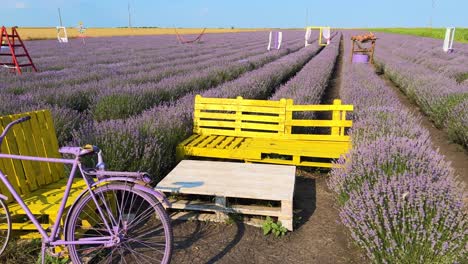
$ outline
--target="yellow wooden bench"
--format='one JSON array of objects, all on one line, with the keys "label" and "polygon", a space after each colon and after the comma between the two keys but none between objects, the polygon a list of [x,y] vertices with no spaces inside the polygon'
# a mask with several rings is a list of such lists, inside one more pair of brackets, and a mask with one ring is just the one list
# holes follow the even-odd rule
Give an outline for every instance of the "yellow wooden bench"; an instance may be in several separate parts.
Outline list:
[{"label": "yellow wooden bench", "polygon": [[[353,105],[342,105],[340,100],[334,100],[333,105],[294,105],[292,99],[282,99],[278,101],[260,100],[247,100],[240,97],[236,99],[207,98],[197,95],[195,99],[194,114],[194,134],[177,146],[177,157],[179,161],[188,156],[193,156],[241,160],[248,162],[258,162],[293,165],[332,168],[331,160],[338,158],[350,149],[350,138],[345,134],[346,128],[352,127],[352,120],[346,120],[346,113],[353,110]],[[306,116],[309,112],[331,111],[331,120],[322,120],[298,119],[297,116]],[[305,133],[312,127],[329,128],[327,134]]]},{"label": "yellow wooden bench", "polygon": [[[60,202],[63,196],[68,174],[63,164],[14,160],[10,159],[0,159],[0,168],[7,176],[15,188],[21,195],[34,214],[45,228],[52,226],[57,214]],[[52,119],[51,113],[46,110],[38,111],[14,115],[0,117],[0,128],[2,132],[8,123],[26,115],[32,116],[30,120],[14,126],[5,138],[0,151],[5,154],[14,154],[45,157],[52,158],[60,158],[59,147]],[[0,193],[8,197],[8,206],[12,216],[12,229],[25,231],[36,230],[34,225],[27,219],[26,214],[16,202],[4,184],[0,180]],[[77,179],[70,194],[67,207],[71,204],[84,188],[84,179]]]}]

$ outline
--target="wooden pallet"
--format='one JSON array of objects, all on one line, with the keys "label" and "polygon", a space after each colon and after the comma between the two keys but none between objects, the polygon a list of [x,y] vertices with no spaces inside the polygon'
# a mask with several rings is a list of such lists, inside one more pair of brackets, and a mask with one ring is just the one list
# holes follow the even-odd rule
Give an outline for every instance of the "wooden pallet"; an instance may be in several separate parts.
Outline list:
[{"label": "wooden pallet", "polygon": [[[295,179],[295,166],[260,164],[250,164],[242,163],[184,160],[175,168],[159,183],[155,189],[166,193],[171,197],[180,195],[180,197],[171,198],[171,209],[178,211],[210,212],[214,214],[210,217],[202,219],[206,220],[223,221],[227,219],[228,214],[267,216],[277,217],[280,222],[289,230],[293,231],[293,199]],[[276,206],[262,206],[258,204],[266,203],[279,204]],[[193,195],[197,196],[202,201],[194,200]]]}]

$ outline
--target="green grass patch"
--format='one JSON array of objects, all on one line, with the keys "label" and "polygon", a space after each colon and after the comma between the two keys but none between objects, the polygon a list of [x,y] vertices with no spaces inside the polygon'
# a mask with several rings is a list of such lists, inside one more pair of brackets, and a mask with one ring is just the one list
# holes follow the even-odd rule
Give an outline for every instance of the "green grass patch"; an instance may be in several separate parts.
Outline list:
[{"label": "green grass patch", "polygon": [[[374,32],[382,32],[399,34],[410,35],[440,39],[444,39],[445,37],[446,28],[368,28],[362,30],[366,30]],[[468,43],[468,28],[456,28],[455,33],[454,41],[464,43]]]}]

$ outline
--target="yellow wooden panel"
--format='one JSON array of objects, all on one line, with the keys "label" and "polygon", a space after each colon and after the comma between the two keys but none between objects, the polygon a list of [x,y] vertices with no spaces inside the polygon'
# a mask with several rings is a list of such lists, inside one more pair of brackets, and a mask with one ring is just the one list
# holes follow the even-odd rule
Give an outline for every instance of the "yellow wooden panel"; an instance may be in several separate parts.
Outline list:
[{"label": "yellow wooden panel", "polygon": [[239,156],[243,156],[243,154],[235,153],[239,151],[240,150],[236,150],[226,149],[210,148],[212,149],[202,148],[191,147],[185,149],[185,155],[187,156],[208,157],[213,158],[234,159],[243,159]]},{"label": "yellow wooden panel", "polygon": [[217,136],[215,135],[211,136],[210,136],[204,139],[203,141],[196,145],[196,147],[204,148],[202,147],[204,147],[213,141]]},{"label": "yellow wooden panel", "polygon": [[[335,121],[337,121],[341,119],[340,111],[335,110],[333,111],[332,112],[332,119]],[[340,134],[340,128],[336,127],[332,127],[331,130],[331,135],[333,135],[335,136]],[[334,99],[336,100],[333,101],[333,105],[341,105],[341,100]]]},{"label": "yellow wooden panel", "polygon": [[213,98],[203,97],[200,95],[196,95],[195,98],[195,104],[236,104],[238,103],[236,98]]},{"label": "yellow wooden panel", "polygon": [[[8,179],[8,176],[12,170],[13,172],[13,169],[11,167],[11,160],[1,159],[0,160],[0,169],[4,175],[6,175]],[[6,184],[5,186],[1,180],[0,183],[0,193],[8,197],[8,201],[10,201],[14,198],[13,197],[6,186]],[[10,181],[15,189],[17,189],[18,188],[15,180],[12,180]]]},{"label": "yellow wooden panel", "polygon": [[209,148],[213,148],[215,147],[222,141],[227,137],[225,136],[219,136],[209,144],[205,147]]},{"label": "yellow wooden panel", "polygon": [[241,128],[246,129],[264,130],[280,132],[278,131],[284,131],[284,126],[280,124],[280,125],[273,124],[269,124],[251,123],[247,123],[243,122],[242,124],[241,122]]},{"label": "yellow wooden panel", "polygon": [[188,144],[187,146],[194,146],[198,144],[198,143],[202,141],[208,137],[208,135],[204,135],[202,136],[201,136],[197,138]]},{"label": "yellow wooden panel", "polygon": [[[31,156],[35,156],[38,154],[28,146],[34,143],[31,139],[32,137],[32,132],[24,129],[23,123],[15,125],[11,128],[10,133],[13,133],[16,144],[18,151],[16,154],[21,155]],[[38,179],[41,175],[40,166],[37,162],[27,161],[21,161],[23,169],[24,175],[24,181],[27,186],[29,191],[31,192],[38,189]],[[11,120],[17,120],[25,115],[10,115]]]},{"label": "yellow wooden panel", "polygon": [[[23,129],[25,133],[25,137],[27,144],[25,145],[30,148],[28,151],[28,155],[41,157],[45,157],[42,145],[41,134],[39,133],[39,129],[37,129],[37,118],[34,117],[32,113],[26,113],[25,115],[31,116],[31,119],[28,121],[20,124]],[[32,162],[32,164],[36,169],[31,176],[36,178],[37,183],[40,187],[51,181],[46,181],[46,179],[50,179],[51,176],[48,164],[44,162]]]},{"label": "yellow wooden panel", "polygon": [[293,112],[302,111],[353,111],[353,105],[293,105],[293,106],[287,109],[287,111],[295,111]]},{"label": "yellow wooden panel", "polygon": [[[42,158],[43,157],[52,158],[59,157],[58,152],[58,148],[56,151],[58,155],[53,155],[47,150],[49,150],[48,146],[52,145],[52,140],[48,134],[47,127],[45,123],[46,121],[43,112],[45,111],[36,111],[34,112],[30,112],[31,120],[27,122],[30,122],[34,131],[38,152]],[[43,175],[47,184],[48,183],[58,180],[59,178],[58,172],[60,167],[61,167],[63,171],[63,165],[56,164],[52,163],[43,163],[48,167],[48,172]]]},{"label": "yellow wooden panel", "polygon": [[233,128],[238,127],[235,122],[231,121],[222,121],[204,120],[198,120],[200,121],[196,121],[196,122],[194,125],[198,127],[212,127],[229,128]]},{"label": "yellow wooden panel", "polygon": [[233,149],[239,146],[239,144],[245,139],[243,138],[237,138],[226,148],[229,149]]},{"label": "yellow wooden panel", "polygon": [[226,138],[222,143],[217,146],[217,148],[224,148],[233,141],[234,141],[235,138],[233,137],[226,137]]},{"label": "yellow wooden panel", "polygon": [[289,124],[293,126],[315,127],[351,127],[352,125],[352,121],[350,120],[299,120],[295,120],[293,119]]},{"label": "yellow wooden panel", "polygon": [[238,107],[237,105],[221,105],[215,104],[217,105],[209,104],[196,104],[195,106],[195,110],[201,110],[220,111],[237,111]]},{"label": "yellow wooden panel", "polygon": [[[9,175],[9,180],[12,181],[16,180],[17,185],[19,193],[26,194],[30,193],[29,187],[27,181],[24,171],[22,161],[18,160],[12,160],[13,167],[14,173]],[[19,152],[16,140],[13,132],[10,130],[9,134],[5,138],[4,143],[8,149],[3,153],[12,154],[17,154],[18,156]],[[2,119],[4,127],[9,123],[13,121],[10,116],[4,116]]]},{"label": "yellow wooden panel", "polygon": [[262,132],[242,131],[227,130],[217,129],[212,129],[205,128],[201,129],[203,135],[221,135],[225,136],[244,137],[254,137],[269,138],[273,138],[279,133],[271,132]]},{"label": "yellow wooden panel", "polygon": [[195,104],[213,104],[232,105],[236,105],[238,104],[246,106],[257,106],[280,107],[284,107],[285,102],[285,98],[277,101],[271,100],[260,100],[244,99],[241,97],[235,98],[209,98],[203,97],[199,96],[201,97],[196,97]]},{"label": "yellow wooden panel", "polygon": [[254,160],[250,159],[247,161],[251,162],[268,163],[269,163],[285,165],[305,166],[312,167],[319,167],[330,168],[334,167],[332,163],[318,162],[311,162],[307,161],[299,162],[295,162],[290,160],[274,159],[266,159]]},{"label": "yellow wooden panel", "polygon": [[284,123],[285,117],[284,113],[276,116],[262,115],[254,115],[244,114],[241,116],[241,120],[246,121],[254,121],[263,122],[280,123]]},{"label": "yellow wooden panel", "polygon": [[350,141],[350,137],[349,136],[329,135],[324,135],[304,134],[289,134],[287,135],[283,135],[285,136],[280,138],[282,139],[301,140],[308,140],[321,141],[319,140],[326,141],[331,141],[346,142]]},{"label": "yellow wooden panel", "polygon": [[188,144],[188,143],[192,141],[198,137],[200,137],[200,135],[195,134],[191,136],[179,144],[179,145],[184,146]]},{"label": "yellow wooden panel", "polygon": [[200,112],[195,114],[194,113],[194,118],[196,118],[198,120],[202,118],[217,119],[231,120],[235,120],[236,118],[236,114],[221,113],[205,112]]},{"label": "yellow wooden panel", "polygon": [[[50,111],[41,111],[43,114],[46,122],[45,124],[47,129],[47,133],[43,134],[45,138],[46,137],[49,137],[50,141],[50,145],[45,145],[46,153],[50,153],[48,157],[55,158],[60,158],[61,156],[59,152],[58,153],[59,147],[58,142],[55,130],[53,123],[52,115],[51,115]],[[56,163],[52,163],[55,168],[55,170],[53,174],[52,175],[54,180],[58,180],[64,177],[65,177],[64,170],[64,164]]]},{"label": "yellow wooden panel", "polygon": [[256,106],[239,106],[238,110],[244,112],[262,113],[273,114],[284,114],[286,109],[282,108],[266,107]]}]

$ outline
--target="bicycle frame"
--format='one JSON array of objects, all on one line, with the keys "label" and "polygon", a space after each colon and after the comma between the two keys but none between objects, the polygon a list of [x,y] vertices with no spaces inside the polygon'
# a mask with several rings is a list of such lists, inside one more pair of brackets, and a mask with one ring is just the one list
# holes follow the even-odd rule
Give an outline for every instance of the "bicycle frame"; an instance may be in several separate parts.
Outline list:
[{"label": "bicycle frame", "polygon": [[[98,205],[97,200],[91,188],[102,182],[117,181],[136,182],[138,173],[127,172],[97,171],[95,175],[105,175],[112,178],[100,179],[90,185],[82,168],[79,155],[75,155],[75,159],[55,158],[49,158],[28,156],[8,154],[0,154],[0,159],[4,158],[9,159],[43,162],[61,163],[71,165],[72,167],[67,183],[63,198],[61,199],[59,210],[52,228],[50,236],[48,236],[46,231],[39,222],[19,194],[12,185],[5,174],[0,169],[0,178],[12,195],[16,201],[25,212],[40,234],[44,242],[52,246],[65,245],[92,244],[106,244],[110,243],[111,237],[101,237],[100,239],[81,241],[69,241],[56,239],[59,231],[60,221],[62,217],[68,200],[75,175],[78,168],[86,183],[87,189],[79,197],[88,191],[96,205]],[[153,195],[164,205],[168,206],[169,204],[163,194],[142,185],[136,184],[135,188]],[[104,215],[101,206],[97,206],[100,216],[103,220],[110,234],[112,234],[112,225],[109,225],[108,221]]]},{"label": "bicycle frame", "polygon": [[56,240],[54,239],[57,235],[60,223],[60,220],[63,214],[64,209],[70,193],[76,171],[80,162],[78,156],[74,159],[50,158],[43,158],[39,157],[5,154],[0,154],[0,158],[6,158],[11,159],[32,161],[45,162],[59,163],[72,165],[71,173],[68,180],[64,195],[61,201],[58,213],[51,231],[50,237],[48,236],[46,231],[41,225],[37,219],[32,213],[19,194],[14,188],[4,173],[0,169],[0,178],[10,192],[13,196],[16,201],[20,206],[26,213],[28,217],[41,235],[44,242],[51,243]]}]

